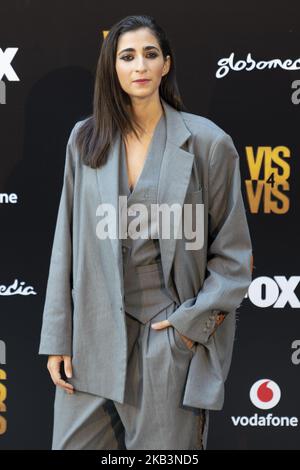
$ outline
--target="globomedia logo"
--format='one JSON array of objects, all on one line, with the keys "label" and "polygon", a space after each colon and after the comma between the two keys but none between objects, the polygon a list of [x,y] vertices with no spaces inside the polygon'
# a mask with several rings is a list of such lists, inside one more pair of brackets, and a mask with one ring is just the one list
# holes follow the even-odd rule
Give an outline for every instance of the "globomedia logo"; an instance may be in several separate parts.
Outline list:
[{"label": "globomedia logo", "polygon": [[[279,402],[281,398],[281,391],[279,385],[271,379],[260,379],[253,384],[250,390],[249,396],[253,405],[261,410],[268,410],[275,407]],[[276,416],[271,413],[264,415],[256,413],[251,416],[231,416],[231,419],[234,426],[241,426],[245,427],[250,426],[256,426],[263,427],[268,426],[281,427],[290,426],[294,427],[298,426],[298,417]]]}]

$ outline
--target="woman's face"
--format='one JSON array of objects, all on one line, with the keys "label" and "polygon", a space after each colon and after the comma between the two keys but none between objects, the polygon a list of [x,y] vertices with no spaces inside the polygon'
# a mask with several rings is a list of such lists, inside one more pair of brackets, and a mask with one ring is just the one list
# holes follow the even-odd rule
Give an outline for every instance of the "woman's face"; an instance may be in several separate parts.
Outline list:
[{"label": "woman's face", "polygon": [[[149,97],[158,91],[162,76],[168,73],[170,66],[170,56],[165,60],[156,38],[148,28],[141,28],[135,31],[131,31],[124,33],[119,37],[116,56],[116,70],[121,87],[132,99]],[[135,82],[135,80],[144,78],[150,81],[142,82]]]}]

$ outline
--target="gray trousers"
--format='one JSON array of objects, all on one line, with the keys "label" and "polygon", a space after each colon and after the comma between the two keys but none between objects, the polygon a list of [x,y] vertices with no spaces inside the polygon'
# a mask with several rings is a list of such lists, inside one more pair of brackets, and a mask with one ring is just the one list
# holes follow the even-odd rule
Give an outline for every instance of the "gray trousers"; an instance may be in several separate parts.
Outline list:
[{"label": "gray trousers", "polygon": [[126,312],[126,317],[128,336],[128,369],[124,404],[84,392],[77,391],[72,395],[67,394],[62,388],[56,387],[52,449],[70,449],[111,450],[116,449],[139,450],[199,450],[206,448],[206,435],[203,439],[203,431],[207,426],[205,410],[182,405],[182,398],[190,361],[194,353],[194,346],[191,350],[184,342],[175,328],[170,326],[161,330],[151,329],[151,322],[165,320],[174,310],[175,304],[171,303],[144,324]]}]

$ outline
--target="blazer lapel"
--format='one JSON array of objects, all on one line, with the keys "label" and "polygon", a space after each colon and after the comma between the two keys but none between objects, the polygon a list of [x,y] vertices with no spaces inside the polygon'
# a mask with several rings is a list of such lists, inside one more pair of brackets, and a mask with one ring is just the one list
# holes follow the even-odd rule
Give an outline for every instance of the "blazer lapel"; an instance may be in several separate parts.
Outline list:
[{"label": "blazer lapel", "polygon": [[[158,185],[158,204],[167,204],[171,206],[176,203],[183,207],[187,189],[189,183],[194,160],[194,154],[181,148],[191,134],[184,121],[180,112],[176,110],[165,101],[161,99],[166,115],[167,136],[166,145],[161,167]],[[176,244],[173,217],[170,217],[170,238],[165,238],[161,237],[161,226],[159,233],[159,241],[165,285],[169,288],[171,270],[175,253]]]},{"label": "blazer lapel", "polygon": [[101,204],[108,204],[115,209],[115,216],[114,220],[115,224],[115,235],[108,237],[110,238],[113,255],[112,262],[116,261],[120,277],[120,281],[122,281],[122,273],[123,267],[121,253],[121,238],[119,238],[119,215],[118,217],[119,209],[119,172],[118,168],[119,162],[120,135],[118,132],[108,153],[108,156],[106,164],[96,169],[97,180],[100,196]]},{"label": "blazer lapel", "polygon": [[[158,185],[158,204],[165,204],[169,205],[176,204],[183,205],[194,161],[194,154],[189,152],[180,147],[184,144],[191,134],[185,124],[181,114],[166,102],[165,100],[161,99],[162,105],[165,111],[166,118],[167,136],[166,144],[161,166]],[[110,238],[113,253],[113,257],[120,275],[121,288],[123,291],[123,267],[121,251],[121,240],[118,235],[119,231],[119,173],[118,168],[119,162],[120,134],[118,132],[108,155],[107,163],[100,168],[96,168],[96,173],[101,202],[109,204],[115,208],[116,212],[116,238]],[[176,240],[174,233],[174,227],[173,218],[170,216],[170,238],[165,238],[161,237],[161,229],[159,232],[159,241],[165,285],[170,286],[170,274],[175,252]]]}]

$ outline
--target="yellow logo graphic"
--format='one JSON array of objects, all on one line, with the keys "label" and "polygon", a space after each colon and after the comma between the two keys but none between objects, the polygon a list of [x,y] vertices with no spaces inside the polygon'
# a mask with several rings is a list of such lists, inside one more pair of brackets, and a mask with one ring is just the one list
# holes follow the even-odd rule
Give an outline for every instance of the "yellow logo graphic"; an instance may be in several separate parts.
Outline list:
[{"label": "yellow logo graphic", "polygon": [[[7,395],[7,389],[5,385],[0,382],[0,413],[6,412],[6,406],[4,402],[5,402]],[[5,433],[7,428],[7,424],[6,419],[2,416],[0,414],[0,435],[4,434]],[[1,368],[0,371],[0,380],[6,380],[6,373]]]},{"label": "yellow logo graphic", "polygon": [[262,146],[257,148],[256,155],[252,146],[246,146],[246,154],[250,177],[251,178],[245,181],[247,197],[251,213],[258,213],[260,208],[265,213],[270,213],[283,214],[289,211],[289,197],[285,194],[290,188],[288,180],[290,173],[290,165],[286,158],[290,158],[290,150],[285,146],[278,146],[274,148]]}]

